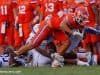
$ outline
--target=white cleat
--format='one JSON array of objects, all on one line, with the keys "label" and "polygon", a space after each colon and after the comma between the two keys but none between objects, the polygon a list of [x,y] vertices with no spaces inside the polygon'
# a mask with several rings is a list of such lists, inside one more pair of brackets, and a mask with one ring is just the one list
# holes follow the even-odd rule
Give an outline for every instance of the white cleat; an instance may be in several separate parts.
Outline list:
[{"label": "white cleat", "polygon": [[51,56],[54,60],[53,59],[52,68],[54,64],[55,65],[57,66],[55,67],[63,67],[64,63],[63,64],[64,60],[63,56],[62,56],[57,53],[52,54]]},{"label": "white cleat", "polygon": [[88,62],[84,62],[79,60],[77,61],[77,65],[84,66],[89,66],[89,63]]}]

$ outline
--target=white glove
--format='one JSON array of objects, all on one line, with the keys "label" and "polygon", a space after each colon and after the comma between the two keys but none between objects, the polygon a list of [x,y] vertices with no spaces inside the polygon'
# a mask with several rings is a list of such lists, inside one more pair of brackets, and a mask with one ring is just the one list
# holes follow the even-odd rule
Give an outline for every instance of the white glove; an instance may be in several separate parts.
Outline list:
[{"label": "white glove", "polygon": [[79,31],[75,31],[71,34],[74,36],[78,36],[82,38],[83,38],[83,33],[80,33]]}]

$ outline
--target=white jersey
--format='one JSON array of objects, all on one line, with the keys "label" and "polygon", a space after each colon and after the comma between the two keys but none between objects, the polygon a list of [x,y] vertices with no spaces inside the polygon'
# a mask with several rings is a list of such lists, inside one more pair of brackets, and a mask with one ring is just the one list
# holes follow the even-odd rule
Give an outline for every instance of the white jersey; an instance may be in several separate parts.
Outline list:
[{"label": "white jersey", "polygon": [[31,66],[37,66],[35,67],[40,66],[49,66],[51,63],[51,59],[45,56],[44,56],[38,52],[34,49],[33,49],[29,52],[31,52],[32,56]]},{"label": "white jersey", "polygon": [[0,67],[9,67],[9,58],[10,58],[8,54],[3,54],[5,55],[1,55],[0,58]]}]

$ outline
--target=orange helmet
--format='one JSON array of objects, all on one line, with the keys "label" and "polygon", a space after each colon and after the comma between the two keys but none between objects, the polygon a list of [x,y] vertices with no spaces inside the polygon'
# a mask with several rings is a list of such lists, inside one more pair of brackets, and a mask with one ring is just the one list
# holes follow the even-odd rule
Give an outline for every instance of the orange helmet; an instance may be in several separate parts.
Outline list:
[{"label": "orange helmet", "polygon": [[77,22],[82,25],[86,23],[88,21],[88,17],[89,15],[87,7],[81,6],[79,7],[77,7],[75,11],[75,18],[76,22]]}]

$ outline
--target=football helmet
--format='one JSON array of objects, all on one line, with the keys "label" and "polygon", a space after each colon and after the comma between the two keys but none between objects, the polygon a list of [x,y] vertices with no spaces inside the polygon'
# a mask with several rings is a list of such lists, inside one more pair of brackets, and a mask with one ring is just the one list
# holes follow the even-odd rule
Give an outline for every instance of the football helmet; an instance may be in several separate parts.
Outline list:
[{"label": "football helmet", "polygon": [[78,24],[82,25],[86,24],[87,21],[88,23],[88,16],[89,16],[87,7],[78,7],[77,9],[76,7],[75,14],[75,20]]}]

